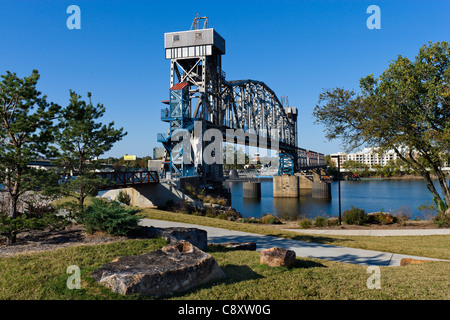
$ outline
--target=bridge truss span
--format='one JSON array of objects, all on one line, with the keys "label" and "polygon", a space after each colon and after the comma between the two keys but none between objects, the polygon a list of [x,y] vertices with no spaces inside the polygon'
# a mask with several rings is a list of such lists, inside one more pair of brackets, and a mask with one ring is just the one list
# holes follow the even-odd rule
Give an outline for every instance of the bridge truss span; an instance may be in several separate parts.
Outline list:
[{"label": "bridge truss span", "polygon": [[242,129],[256,134],[260,137],[271,138],[276,138],[280,143],[293,147],[297,146],[297,112],[296,108],[284,107],[276,95],[271,88],[261,81],[253,80],[249,80],[225,81],[222,96],[222,107],[221,114],[215,118],[220,120],[219,125],[236,129]]},{"label": "bridge truss span", "polygon": [[[222,68],[222,56],[225,52],[225,41],[213,28],[198,29],[198,24],[193,23],[194,30],[165,33],[165,56],[170,62],[170,100],[162,101],[169,106],[162,111],[161,120],[169,123],[169,133],[158,135],[158,140],[165,148],[171,174],[184,176],[194,173],[201,175],[204,180],[214,180],[223,176],[221,165],[208,163],[194,154],[200,154],[196,150],[205,150],[209,142],[203,140],[203,133],[212,128],[217,129],[222,133],[222,140],[229,142],[230,132],[245,132],[246,139],[236,143],[246,143],[256,140],[259,147],[278,150],[280,159],[279,174],[289,174],[306,168],[324,165],[323,155],[299,148],[297,125],[298,111],[296,107],[290,107],[286,99],[279,99],[273,90],[262,81],[248,79],[244,80],[226,80],[226,75]],[[195,150],[184,150],[177,137],[182,129],[197,146]],[[194,128],[200,123],[201,134],[196,136]],[[196,158],[190,163],[185,163],[185,159]],[[263,146],[259,142],[264,141]]]}]

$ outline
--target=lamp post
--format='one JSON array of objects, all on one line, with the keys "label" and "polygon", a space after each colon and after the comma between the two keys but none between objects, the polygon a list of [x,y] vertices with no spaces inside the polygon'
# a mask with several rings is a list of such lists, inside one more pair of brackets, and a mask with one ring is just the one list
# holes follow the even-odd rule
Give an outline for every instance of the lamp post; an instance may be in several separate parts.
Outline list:
[{"label": "lamp post", "polygon": [[340,173],[340,155],[336,155],[338,156],[330,156],[333,158],[337,158],[338,168],[338,188],[339,206],[339,225],[341,225],[341,193],[340,182],[341,178]]}]

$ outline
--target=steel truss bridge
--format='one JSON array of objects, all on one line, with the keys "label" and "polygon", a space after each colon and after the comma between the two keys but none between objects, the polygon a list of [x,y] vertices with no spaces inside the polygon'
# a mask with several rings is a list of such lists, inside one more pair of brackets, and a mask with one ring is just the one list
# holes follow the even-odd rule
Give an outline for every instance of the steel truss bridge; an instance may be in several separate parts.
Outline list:
[{"label": "steel truss bridge", "polygon": [[[161,120],[169,123],[168,134],[158,134],[158,141],[162,143],[166,150],[166,158],[170,172],[181,176],[198,175],[207,180],[213,180],[223,176],[221,164],[206,164],[202,152],[210,142],[202,138],[207,129],[218,129],[222,134],[222,141],[251,145],[266,149],[274,149],[278,151],[279,159],[279,174],[292,174],[299,171],[323,167],[325,163],[323,154],[298,147],[297,108],[290,107],[285,96],[280,101],[274,91],[262,81],[248,79],[228,81],[221,65],[221,57],[225,52],[225,41],[214,29],[208,28],[208,18],[197,16],[194,20],[194,29],[187,31],[165,33],[165,57],[171,61],[170,76],[170,100],[161,101],[169,106],[161,110]],[[192,143],[189,151],[179,143],[180,131],[187,135]],[[239,140],[238,133],[244,132],[245,138]],[[202,19],[204,28],[198,29]],[[200,126],[200,132],[196,132],[196,126]]]}]

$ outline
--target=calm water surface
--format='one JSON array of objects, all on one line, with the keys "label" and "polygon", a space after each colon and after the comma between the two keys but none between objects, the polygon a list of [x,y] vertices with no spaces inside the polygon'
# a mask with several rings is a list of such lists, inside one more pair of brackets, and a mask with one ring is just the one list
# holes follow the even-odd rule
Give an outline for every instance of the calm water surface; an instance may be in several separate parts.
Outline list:
[{"label": "calm water surface", "polygon": [[[352,205],[363,209],[368,213],[383,210],[387,212],[394,212],[403,207],[409,207],[411,218],[424,217],[424,213],[418,210],[419,205],[431,202],[433,197],[422,180],[363,180],[359,181],[341,181],[341,212],[350,209]],[[273,186],[272,181],[261,181],[261,199],[255,199],[243,198],[243,182],[226,182],[225,185],[230,188],[232,196],[232,206],[245,217],[260,217],[267,213],[274,213],[278,215],[288,215],[292,216],[301,215],[309,218],[313,218],[318,215],[327,216],[338,216],[339,212],[338,182],[331,182],[332,200],[313,199],[310,192],[303,194],[298,198],[273,198]]]}]

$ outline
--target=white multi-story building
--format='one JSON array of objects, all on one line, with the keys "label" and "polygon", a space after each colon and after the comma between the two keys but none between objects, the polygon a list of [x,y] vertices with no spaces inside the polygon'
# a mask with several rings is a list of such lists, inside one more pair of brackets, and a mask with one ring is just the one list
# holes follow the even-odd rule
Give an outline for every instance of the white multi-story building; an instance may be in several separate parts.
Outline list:
[{"label": "white multi-story building", "polygon": [[362,164],[364,164],[370,167],[377,165],[385,166],[389,161],[393,160],[395,161],[398,157],[396,153],[392,150],[386,152],[382,154],[379,154],[371,148],[366,148],[358,152],[353,153],[349,153],[339,152],[335,154],[331,154],[331,162],[332,160],[337,167],[337,159],[339,154],[340,163],[341,167],[346,161],[352,160]]}]

